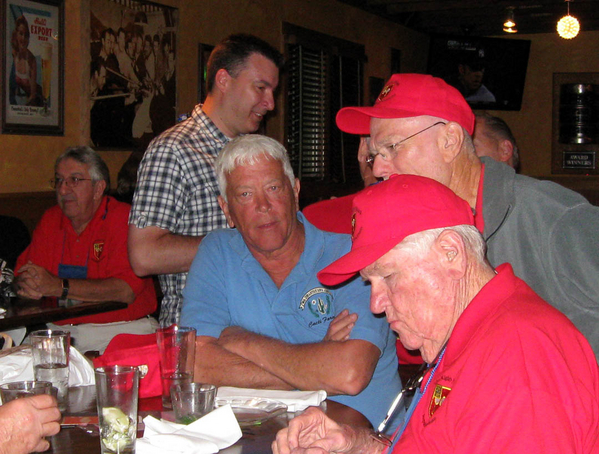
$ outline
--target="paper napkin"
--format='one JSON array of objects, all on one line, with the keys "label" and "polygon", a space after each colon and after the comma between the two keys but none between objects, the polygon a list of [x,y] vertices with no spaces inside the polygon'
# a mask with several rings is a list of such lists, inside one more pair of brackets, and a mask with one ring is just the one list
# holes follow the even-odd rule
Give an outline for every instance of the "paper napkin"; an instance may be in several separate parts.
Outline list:
[{"label": "paper napkin", "polygon": [[328,397],[325,390],[313,391],[292,391],[272,390],[244,388],[226,387],[219,387],[217,393],[217,399],[246,398],[265,398],[279,401],[287,405],[289,412],[294,412],[301,411],[310,406],[317,406]]},{"label": "paper napkin", "polygon": [[213,454],[235,443],[241,438],[242,434],[240,427],[230,406],[226,405],[213,411],[189,425],[184,425],[157,419],[149,415],[143,420],[145,425],[144,436],[136,441],[136,454],[184,453],[189,454]]}]

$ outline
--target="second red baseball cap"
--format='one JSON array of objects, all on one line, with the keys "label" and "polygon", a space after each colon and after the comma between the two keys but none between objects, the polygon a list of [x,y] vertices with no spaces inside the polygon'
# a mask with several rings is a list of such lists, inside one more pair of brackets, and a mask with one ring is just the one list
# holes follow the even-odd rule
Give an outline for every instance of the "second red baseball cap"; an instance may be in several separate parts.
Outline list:
[{"label": "second red baseball cap", "polygon": [[366,135],[370,134],[370,121],[371,117],[380,118],[407,118],[428,115],[456,122],[466,129],[471,136],[473,134],[475,118],[471,108],[458,90],[441,79],[430,75],[418,74],[394,74],[385,85],[373,107],[346,107],[341,109],[336,116],[337,126],[343,131],[348,133]]},{"label": "second red baseball cap", "polygon": [[467,202],[456,195],[453,191],[437,181],[424,177],[413,175],[392,175],[388,180],[371,186],[357,194],[353,202],[352,229],[352,250],[316,274],[324,285],[336,285],[348,279],[364,268],[372,264],[398,244],[407,236],[426,230],[461,225],[475,225],[472,210]]}]

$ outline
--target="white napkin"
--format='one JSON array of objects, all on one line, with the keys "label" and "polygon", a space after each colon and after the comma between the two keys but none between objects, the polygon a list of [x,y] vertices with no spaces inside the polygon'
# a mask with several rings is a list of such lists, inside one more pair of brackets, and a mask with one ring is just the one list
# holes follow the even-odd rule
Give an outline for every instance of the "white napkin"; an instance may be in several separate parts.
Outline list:
[{"label": "white napkin", "polygon": [[143,420],[145,425],[144,436],[136,441],[136,454],[184,453],[189,454],[213,454],[232,445],[242,437],[241,429],[229,404],[217,409],[188,425],[177,424],[169,421],[159,420],[149,415]]},{"label": "white napkin", "polygon": [[287,405],[289,412],[295,412],[303,410],[310,406],[317,406],[328,397],[325,390],[313,391],[290,391],[276,390],[256,389],[229,387],[219,387],[217,393],[217,399],[244,398],[265,398],[279,401]]},{"label": "white napkin", "polygon": [[[22,345],[9,351],[3,351],[2,354],[8,353],[4,356],[0,357],[0,384],[10,382],[19,381],[34,380],[31,347],[30,345]],[[76,348],[71,346],[70,348],[69,369],[69,386],[84,386],[95,384],[94,370],[89,360],[82,355]]]}]

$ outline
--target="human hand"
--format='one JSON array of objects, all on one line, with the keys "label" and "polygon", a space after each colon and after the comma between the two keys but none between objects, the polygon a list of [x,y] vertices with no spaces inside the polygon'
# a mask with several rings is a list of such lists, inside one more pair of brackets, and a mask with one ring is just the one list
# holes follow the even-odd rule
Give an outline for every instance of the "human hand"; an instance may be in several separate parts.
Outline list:
[{"label": "human hand", "polygon": [[[24,273],[16,276],[13,283],[13,287],[17,294],[23,298],[32,299],[39,299],[43,297],[42,293],[38,289],[37,283],[31,273]],[[27,262],[29,263],[18,270],[18,271],[25,270],[26,268],[31,262]]]},{"label": "human hand", "polygon": [[350,314],[348,309],[343,309],[330,323],[328,329],[323,341],[344,341],[349,339],[349,336],[358,318],[357,313]]},{"label": "human hand", "polygon": [[29,261],[18,270],[18,294],[21,296],[38,299],[44,296],[52,296],[59,297],[62,292],[62,287],[60,278],[52,274],[44,268]]},{"label": "human hand", "polygon": [[222,331],[218,339],[217,344],[223,348],[231,352],[242,356],[244,349],[242,344],[247,341],[254,334],[238,326],[229,326]]},{"label": "human hand", "polygon": [[280,454],[301,453],[310,454],[343,453],[350,452],[355,443],[354,431],[348,426],[338,424],[326,416],[323,411],[316,407],[310,407],[302,414],[292,419],[287,427],[279,431],[272,445],[273,454]]},{"label": "human hand", "polygon": [[59,432],[61,415],[54,397],[47,395],[38,395],[14,400],[0,407],[0,454],[26,454],[32,452],[41,452],[47,450],[51,445],[43,437],[54,435]]}]

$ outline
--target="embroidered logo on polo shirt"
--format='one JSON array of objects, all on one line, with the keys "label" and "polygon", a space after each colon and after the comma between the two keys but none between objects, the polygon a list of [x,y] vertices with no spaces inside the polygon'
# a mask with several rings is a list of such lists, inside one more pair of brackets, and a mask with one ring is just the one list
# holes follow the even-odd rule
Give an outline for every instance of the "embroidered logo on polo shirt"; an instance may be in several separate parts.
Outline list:
[{"label": "embroidered logo on polo shirt", "polygon": [[436,385],[429,406],[429,417],[432,417],[437,410],[442,404],[447,396],[448,396],[452,388],[445,387],[440,385]]},{"label": "embroidered logo on polo shirt", "polygon": [[321,287],[314,288],[307,292],[302,298],[299,305],[299,310],[303,311],[307,308],[312,316],[319,320],[308,323],[310,327],[324,323],[333,319],[335,317],[331,315],[332,309],[332,301],[333,299],[332,294],[328,289]]},{"label": "embroidered logo on polo shirt", "polygon": [[96,262],[101,260],[105,242],[102,240],[94,242],[93,247],[93,256]]}]

